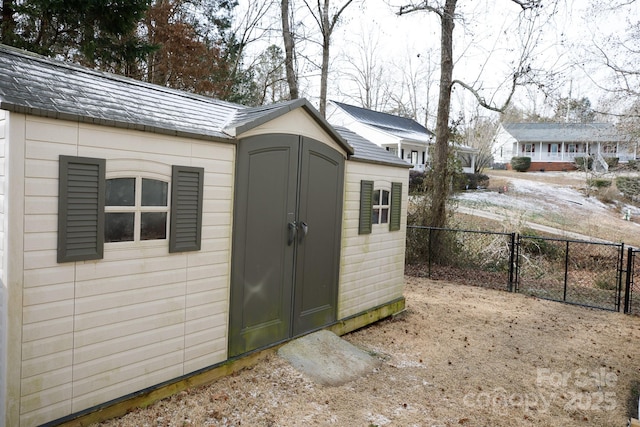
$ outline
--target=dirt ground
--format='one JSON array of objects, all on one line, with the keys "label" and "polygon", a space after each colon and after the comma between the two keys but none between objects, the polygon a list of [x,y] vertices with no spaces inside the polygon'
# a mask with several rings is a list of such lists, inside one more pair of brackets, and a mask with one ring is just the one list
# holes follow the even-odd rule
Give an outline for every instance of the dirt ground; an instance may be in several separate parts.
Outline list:
[{"label": "dirt ground", "polygon": [[406,292],[407,310],[402,314],[343,337],[379,358],[382,362],[375,371],[341,386],[320,386],[307,379],[276,355],[254,367],[222,379],[206,387],[189,390],[118,419],[105,422],[102,426],[326,426],[625,426],[629,416],[637,417],[637,404],[640,391],[640,318],[537,299],[522,295],[407,276]]}]

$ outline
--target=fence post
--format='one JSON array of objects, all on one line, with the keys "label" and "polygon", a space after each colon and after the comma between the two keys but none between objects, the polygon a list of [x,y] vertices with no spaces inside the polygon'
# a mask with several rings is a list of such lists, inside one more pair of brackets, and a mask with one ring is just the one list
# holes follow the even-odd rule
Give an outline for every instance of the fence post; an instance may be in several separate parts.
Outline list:
[{"label": "fence post", "polygon": [[626,314],[630,313],[631,290],[631,286],[633,282],[634,255],[632,246],[627,249],[627,265],[625,286],[625,290],[624,307],[623,312]]},{"label": "fence post", "polygon": [[431,255],[432,249],[432,227],[429,227],[428,244],[428,277],[431,278],[431,265],[432,259]]},{"label": "fence post", "polygon": [[511,233],[510,241],[510,245],[509,250],[510,248],[509,261],[509,280],[508,287],[509,292],[514,292],[514,267],[515,245],[515,238],[516,232]]},{"label": "fence post", "polygon": [[564,290],[563,301],[566,302],[567,293],[568,277],[569,254],[569,242],[567,239],[566,243],[565,262],[564,288]]},{"label": "fence post", "polygon": [[618,263],[617,284],[617,290],[615,304],[615,311],[620,311],[621,305],[622,280],[623,267],[624,263],[624,243],[621,243]]}]

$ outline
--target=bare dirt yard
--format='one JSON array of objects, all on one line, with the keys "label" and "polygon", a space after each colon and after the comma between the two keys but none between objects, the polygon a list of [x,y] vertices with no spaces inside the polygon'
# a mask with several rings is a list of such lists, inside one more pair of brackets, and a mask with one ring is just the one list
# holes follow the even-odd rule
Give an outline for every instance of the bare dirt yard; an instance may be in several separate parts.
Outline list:
[{"label": "bare dirt yard", "polygon": [[406,277],[407,312],[344,336],[346,340],[376,356],[381,362],[378,368],[366,375],[340,386],[321,386],[304,377],[275,354],[257,365],[204,387],[189,390],[117,419],[106,422],[102,426],[369,426],[625,426],[630,416],[637,417],[637,405],[640,388],[640,318],[542,300],[522,295],[419,278]]}]

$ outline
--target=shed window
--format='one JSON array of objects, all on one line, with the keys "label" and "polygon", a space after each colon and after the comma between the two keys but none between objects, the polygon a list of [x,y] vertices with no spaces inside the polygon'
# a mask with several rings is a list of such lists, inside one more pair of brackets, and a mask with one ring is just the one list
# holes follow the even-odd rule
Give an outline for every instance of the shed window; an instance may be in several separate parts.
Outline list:
[{"label": "shed window", "polygon": [[140,177],[111,178],[106,181],[105,210],[105,242],[117,242],[147,240],[161,240],[167,238],[168,192],[168,182]]},{"label": "shed window", "polygon": [[374,182],[362,180],[361,183],[360,208],[359,229],[359,234],[370,234],[374,224],[389,224],[389,231],[396,231],[400,229],[401,215],[402,183],[397,182],[391,183],[391,189],[382,187],[374,189]]},{"label": "shed window", "polygon": [[390,191],[378,189],[374,191],[373,196],[372,220],[372,224],[381,224],[388,223],[389,217],[389,207]]},{"label": "shed window", "polygon": [[202,220],[204,169],[196,167],[172,166],[171,191],[169,196],[169,182],[137,176],[117,177],[105,179],[106,160],[102,159],[66,156],[59,156],[58,262],[102,259],[104,242],[131,242],[149,240],[169,240],[169,252],[200,251]]}]

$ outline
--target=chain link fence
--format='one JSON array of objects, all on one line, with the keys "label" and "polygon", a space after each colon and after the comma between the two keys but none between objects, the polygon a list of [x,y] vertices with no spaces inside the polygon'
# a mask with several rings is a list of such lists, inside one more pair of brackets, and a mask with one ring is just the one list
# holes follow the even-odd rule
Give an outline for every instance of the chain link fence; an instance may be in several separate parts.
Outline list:
[{"label": "chain link fence", "polygon": [[[495,289],[520,292],[541,298],[615,311],[619,311],[626,301],[620,297],[631,293],[624,293],[624,245],[620,244],[579,241],[505,233],[409,226],[407,230],[406,274]],[[635,302],[632,298],[629,304],[637,304],[640,311],[640,295]]]}]

